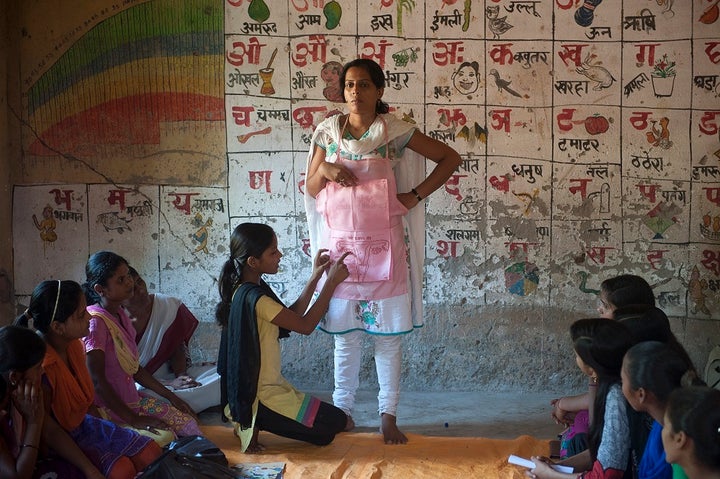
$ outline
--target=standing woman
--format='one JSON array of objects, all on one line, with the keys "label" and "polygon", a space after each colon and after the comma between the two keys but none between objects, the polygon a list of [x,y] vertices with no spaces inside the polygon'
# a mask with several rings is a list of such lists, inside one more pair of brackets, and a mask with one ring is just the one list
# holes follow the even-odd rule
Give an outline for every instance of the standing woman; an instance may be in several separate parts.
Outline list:
[{"label": "standing woman", "polygon": [[88,334],[90,316],[86,309],[86,300],[80,285],[73,281],[42,281],[33,291],[27,311],[16,320],[16,324],[26,326],[31,317],[33,327],[42,335],[47,347],[42,365],[44,372],[44,400],[52,423],[57,423],[68,435],[68,447],[77,448],[67,460],[76,463],[78,459],[89,460],[101,471],[103,476],[112,479],[122,479],[134,476],[161,455],[161,449],[151,438],[140,436],[137,432],[119,426],[110,421],[101,419],[93,403],[95,394],[91,378],[86,365],[86,358],[82,338]]},{"label": "standing woman", "polygon": [[662,433],[662,440],[668,462],[679,464],[690,479],[720,479],[720,390],[696,386],[677,388],[670,396],[665,414],[664,427]]},{"label": "standing woman", "polygon": [[[316,255],[311,276],[298,299],[287,308],[262,278],[264,274],[277,274],[282,254],[278,248],[277,236],[269,225],[243,222],[234,229],[230,242],[230,257],[224,264],[219,281],[220,300],[216,309],[216,317],[222,329],[218,368],[227,402],[224,413],[234,424],[235,433],[241,441],[242,452],[259,452],[264,448],[258,441],[258,430],[264,430],[278,435],[319,445],[328,445],[347,425],[347,418],[343,411],[332,405],[297,390],[281,375],[281,354],[279,340],[293,331],[306,335],[313,332],[327,307],[334,289],[348,276],[347,268],[343,262],[345,255],[332,265],[324,250],[320,250]],[[315,302],[310,305],[315,287],[323,273],[327,273],[326,281]]]},{"label": "standing woman", "polygon": [[[340,84],[349,113],[331,117],[320,123],[314,133],[307,166],[305,202],[312,250],[327,249],[332,260],[347,252],[353,252],[347,261],[351,276],[336,289],[327,314],[319,328],[335,336],[335,388],[332,401],[350,417],[349,428],[353,426],[351,416],[359,383],[362,341],[365,334],[373,335],[375,342],[375,360],[380,390],[378,397],[382,431],[385,443],[406,443],[407,439],[396,424],[402,354],[401,336],[422,325],[422,289],[424,250],[424,216],[421,201],[441,187],[461,163],[460,155],[449,146],[423,134],[413,125],[388,114],[389,106],[382,101],[386,79],[381,67],[370,59],[356,59],[345,65],[340,77]],[[437,163],[431,173],[425,177],[425,158]]]},{"label": "standing woman", "polygon": [[[129,426],[143,433],[149,432],[160,446],[172,439],[173,433],[178,436],[201,435],[192,408],[165,387],[139,364],[134,328],[131,320],[121,304],[133,295],[134,281],[130,275],[127,260],[110,251],[99,251],[90,256],[86,265],[86,282],[83,286],[88,305],[87,310],[91,315],[89,333],[84,339],[88,367],[96,392],[95,403],[103,417],[108,418],[119,424]],[[150,389],[169,402],[142,395],[136,389],[135,382]]]}]

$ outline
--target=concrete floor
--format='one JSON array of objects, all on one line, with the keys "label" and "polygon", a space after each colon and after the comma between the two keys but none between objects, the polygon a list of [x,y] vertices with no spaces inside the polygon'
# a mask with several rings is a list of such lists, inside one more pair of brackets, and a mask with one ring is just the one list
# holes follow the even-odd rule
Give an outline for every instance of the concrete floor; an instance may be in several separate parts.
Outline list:
[{"label": "concrete floor", "polygon": [[[528,435],[542,439],[555,439],[562,429],[551,420],[549,402],[554,396],[545,394],[523,393],[471,392],[402,392],[398,413],[398,425],[405,432],[434,436],[480,437],[502,439],[512,439],[522,435]],[[378,430],[379,424],[376,391],[360,391],[356,398],[356,407],[353,416],[356,426],[355,432],[374,432]],[[201,424],[221,424],[218,411],[209,410],[200,414]],[[321,399],[331,402],[331,393],[325,391],[311,393]]]}]

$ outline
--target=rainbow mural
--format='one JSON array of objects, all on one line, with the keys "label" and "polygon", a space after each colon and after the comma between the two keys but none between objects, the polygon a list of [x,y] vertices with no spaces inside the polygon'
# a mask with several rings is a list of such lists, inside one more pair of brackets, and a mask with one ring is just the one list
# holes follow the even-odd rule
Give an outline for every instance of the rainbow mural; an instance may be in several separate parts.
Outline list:
[{"label": "rainbow mural", "polygon": [[25,155],[55,156],[54,148],[66,153],[80,155],[91,145],[157,145],[160,140],[161,124],[168,122],[205,122],[224,121],[223,54],[223,2],[219,0],[191,0],[180,2],[169,0],[155,0],[131,7],[99,23],[65,51],[62,55],[29,89],[26,95],[26,121],[37,136],[26,140]]}]

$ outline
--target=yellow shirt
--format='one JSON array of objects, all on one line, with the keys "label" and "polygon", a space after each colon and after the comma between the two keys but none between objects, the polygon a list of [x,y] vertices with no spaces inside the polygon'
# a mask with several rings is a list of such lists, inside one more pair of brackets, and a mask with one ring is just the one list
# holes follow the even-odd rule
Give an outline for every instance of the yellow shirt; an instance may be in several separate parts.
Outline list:
[{"label": "yellow shirt", "polygon": [[[318,399],[298,391],[281,375],[281,356],[280,345],[278,337],[279,329],[272,321],[285,307],[267,296],[261,296],[256,305],[256,316],[260,349],[260,366],[257,395],[253,407],[253,427],[243,430],[234,422],[236,433],[240,436],[243,453],[251,441],[258,408],[258,402],[277,413],[310,427],[312,426],[320,403]],[[226,415],[229,415],[229,407],[226,407]]]}]

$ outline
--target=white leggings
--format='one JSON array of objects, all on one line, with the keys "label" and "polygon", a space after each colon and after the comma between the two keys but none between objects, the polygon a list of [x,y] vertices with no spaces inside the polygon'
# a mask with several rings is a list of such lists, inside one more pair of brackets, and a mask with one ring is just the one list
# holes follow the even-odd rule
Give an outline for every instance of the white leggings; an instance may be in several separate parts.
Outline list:
[{"label": "white leggings", "polygon": [[[347,333],[335,335],[334,363],[335,369],[335,389],[333,393],[333,401],[336,407],[340,408],[347,414],[352,414],[355,402],[355,395],[359,385],[359,374],[361,363],[361,354],[363,337],[369,335],[363,331],[352,331]],[[397,409],[399,398],[399,389],[402,355],[402,335],[371,335],[374,341],[374,355],[379,386],[378,400],[379,414],[386,413],[397,417]]]}]

